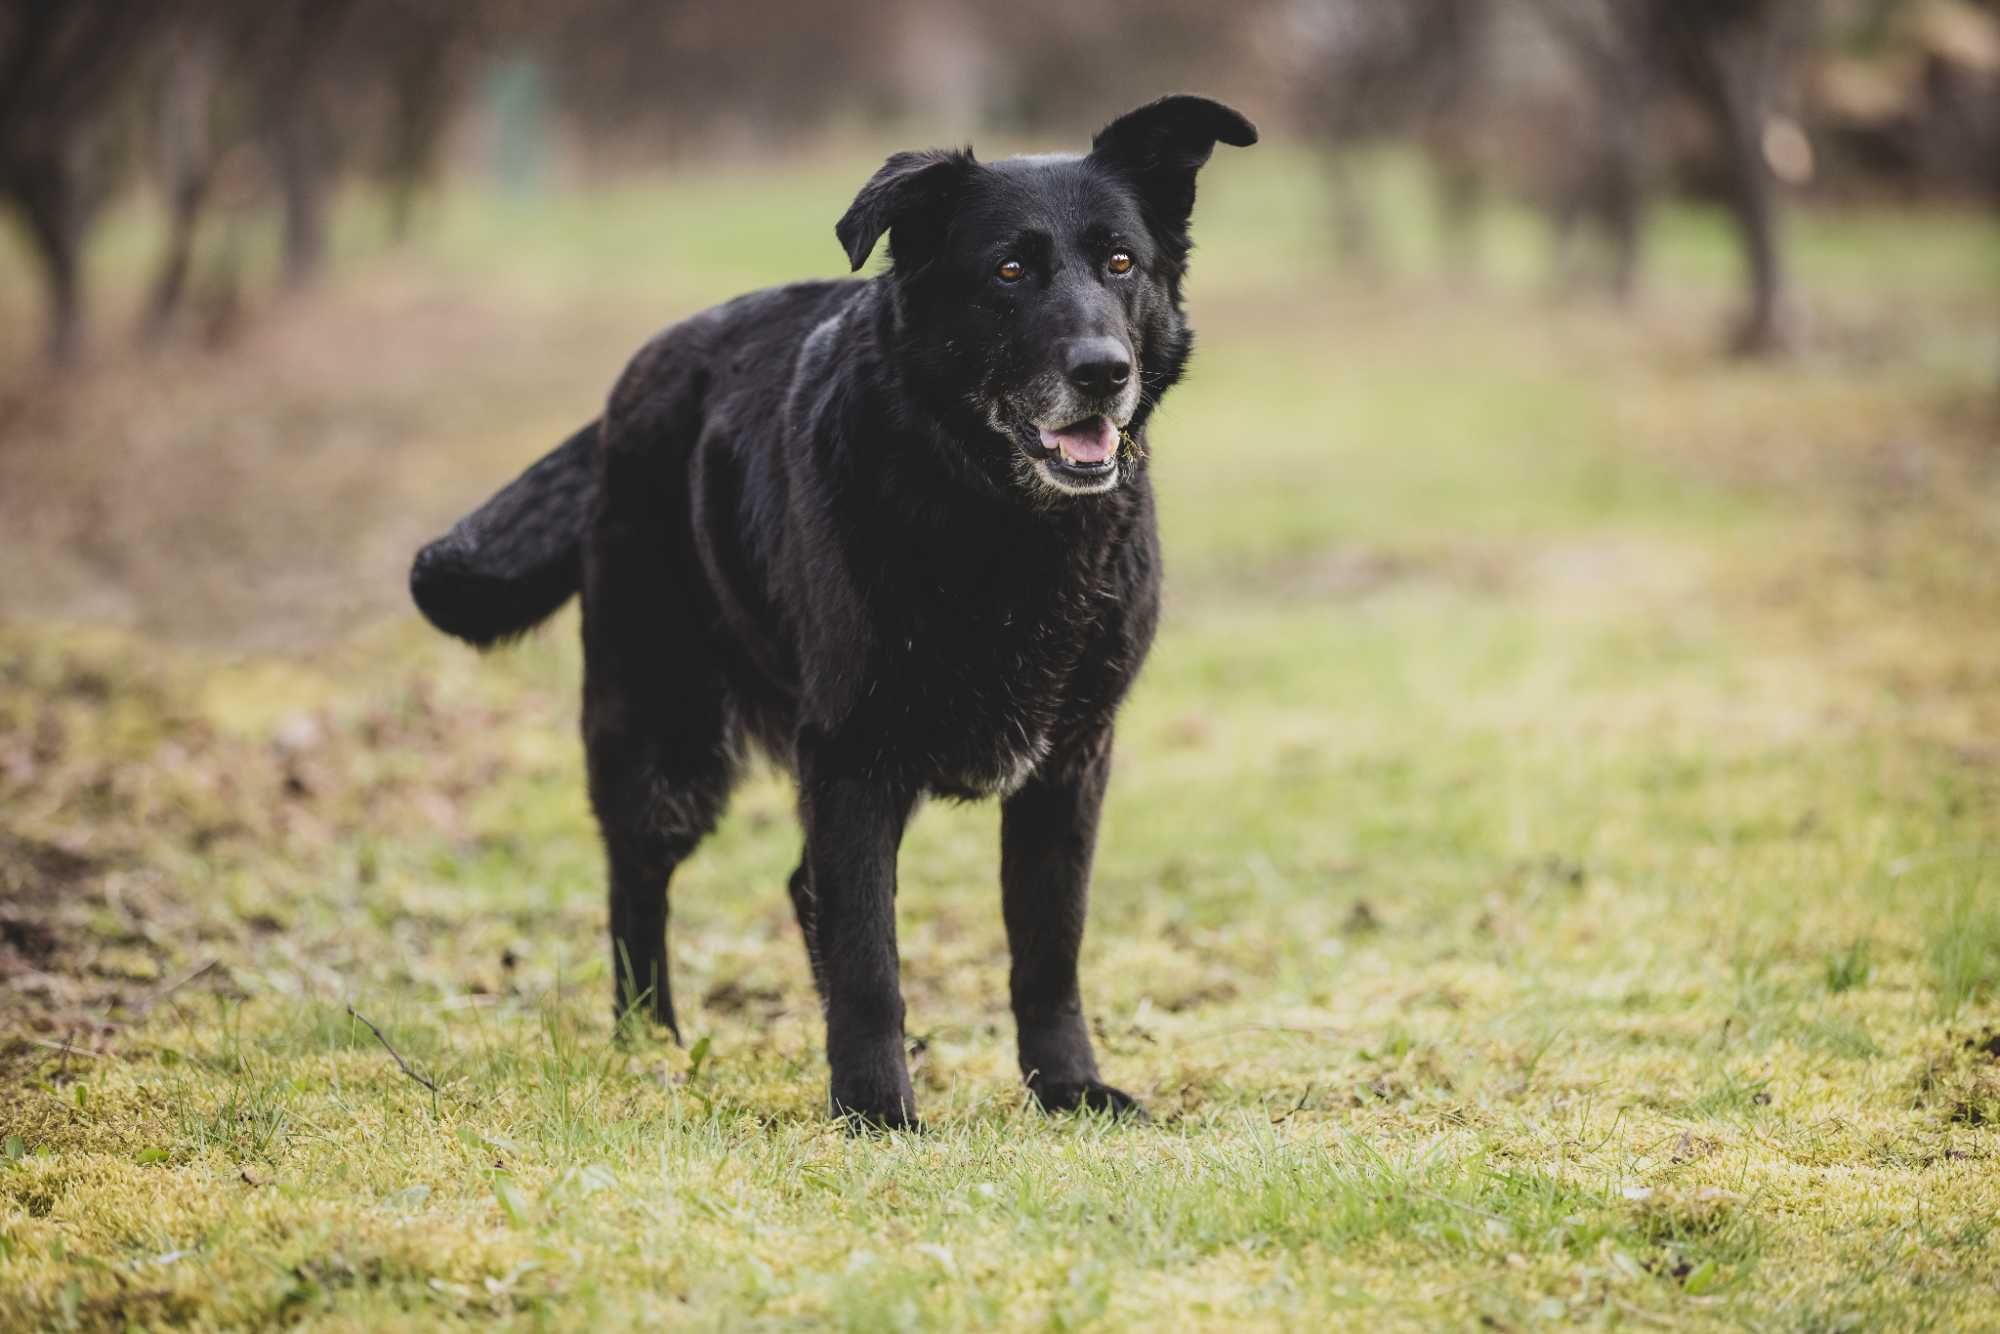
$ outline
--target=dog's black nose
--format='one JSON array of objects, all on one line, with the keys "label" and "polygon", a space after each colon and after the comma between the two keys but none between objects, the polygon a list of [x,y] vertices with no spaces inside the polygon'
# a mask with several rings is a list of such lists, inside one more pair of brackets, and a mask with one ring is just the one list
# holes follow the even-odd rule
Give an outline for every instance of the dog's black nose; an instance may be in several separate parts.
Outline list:
[{"label": "dog's black nose", "polygon": [[1130,355],[1122,342],[1112,337],[1100,336],[1072,340],[1066,349],[1064,370],[1069,381],[1078,388],[1092,394],[1107,396],[1124,387],[1132,372]]}]

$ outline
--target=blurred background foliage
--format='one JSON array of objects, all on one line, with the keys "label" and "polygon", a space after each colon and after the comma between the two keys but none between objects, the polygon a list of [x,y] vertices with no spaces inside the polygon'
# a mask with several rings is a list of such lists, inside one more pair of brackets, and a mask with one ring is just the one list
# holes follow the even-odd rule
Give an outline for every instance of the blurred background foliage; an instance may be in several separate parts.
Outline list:
[{"label": "blurred background foliage", "polygon": [[870,140],[911,125],[924,137],[1062,136],[1170,88],[1198,88],[1252,106],[1268,131],[1318,148],[1333,201],[1330,244],[1353,266],[1380,265],[1386,245],[1368,157],[1391,144],[1422,162],[1447,263],[1476,273],[1483,216],[1496,200],[1530,205],[1548,226],[1553,282],[1632,292],[1644,267],[1646,216],[1662,197],[1690,197],[1719,207],[1737,234],[1748,295],[1730,345],[1743,352],[1783,350],[1797,339],[1797,309],[1778,216],[1786,198],[1988,201],[2000,198],[2000,6],[1992,0],[1244,0],[1016,1],[886,0],[840,5],[758,0],[721,6],[658,0],[464,0],[155,0],[5,0],[0,5],[0,196],[42,290],[41,347],[46,363],[65,369],[118,333],[91,329],[88,271],[106,217],[141,206],[158,219],[134,338],[153,345],[183,330],[220,342],[268,293],[310,285],[325,269],[334,204],[344,187],[365,184],[383,200],[386,235],[404,237],[448,165],[482,173],[519,198],[636,169],[771,154],[830,139]]}]

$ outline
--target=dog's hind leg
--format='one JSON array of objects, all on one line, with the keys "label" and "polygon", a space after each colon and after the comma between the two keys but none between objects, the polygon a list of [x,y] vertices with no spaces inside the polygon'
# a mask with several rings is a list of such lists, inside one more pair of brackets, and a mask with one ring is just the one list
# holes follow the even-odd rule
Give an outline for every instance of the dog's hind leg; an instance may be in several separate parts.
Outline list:
[{"label": "dog's hind leg", "polygon": [[794,910],[804,943],[816,993],[823,1004],[826,996],[826,983],[817,934],[817,903],[806,864],[803,859],[791,874],[788,887]]},{"label": "dog's hind leg", "polygon": [[609,599],[589,599],[586,606],[585,730],[590,790],[607,854],[615,1014],[622,1017],[638,1009],[679,1037],[668,974],[665,937],[668,885],[674,871],[716,824],[727,801],[735,770],[726,696],[697,634],[681,640],[663,623],[656,598],[651,617],[613,616]]},{"label": "dog's hind leg", "polygon": [[675,870],[713,827],[727,799],[730,775],[725,763],[685,762],[701,753],[699,744],[685,734],[657,733],[643,738],[592,737],[589,757],[592,797],[602,832],[607,858],[614,1018],[645,1017],[680,1038],[670,982],[666,941],[669,885]]},{"label": "dog's hind leg", "polygon": [[656,442],[692,434],[692,424],[641,414],[635,422],[607,416],[597,504],[582,552],[585,672],[583,718],[591,798],[602,832],[608,862],[611,959],[616,1017],[640,1013],[679,1035],[666,962],[667,886],[676,868],[716,825],[735,778],[737,750],[724,670],[699,607],[697,560],[687,535],[685,462]]}]

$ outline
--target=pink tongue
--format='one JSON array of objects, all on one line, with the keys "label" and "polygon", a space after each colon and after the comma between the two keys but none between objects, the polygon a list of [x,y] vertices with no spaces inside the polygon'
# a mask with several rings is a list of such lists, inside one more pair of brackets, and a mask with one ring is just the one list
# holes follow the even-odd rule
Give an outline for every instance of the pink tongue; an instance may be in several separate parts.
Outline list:
[{"label": "pink tongue", "polygon": [[1093,464],[1102,463],[1111,457],[1117,443],[1117,431],[1108,417],[1098,416],[1059,430],[1039,428],[1040,442],[1049,450],[1060,450],[1071,462]]}]

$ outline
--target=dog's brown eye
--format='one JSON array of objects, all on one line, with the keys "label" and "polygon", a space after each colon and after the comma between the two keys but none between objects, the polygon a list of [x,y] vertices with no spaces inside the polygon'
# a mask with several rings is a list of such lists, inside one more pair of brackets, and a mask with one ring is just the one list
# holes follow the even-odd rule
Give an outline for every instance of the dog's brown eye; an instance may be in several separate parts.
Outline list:
[{"label": "dog's brown eye", "polygon": [[1134,266],[1134,259],[1130,253],[1122,250],[1112,252],[1107,262],[1107,266],[1110,272],[1115,275],[1122,275],[1128,273]]},{"label": "dog's brown eye", "polygon": [[1009,259],[1000,263],[995,272],[1000,281],[1007,283],[1017,282],[1025,276],[1025,266],[1016,259]]}]

